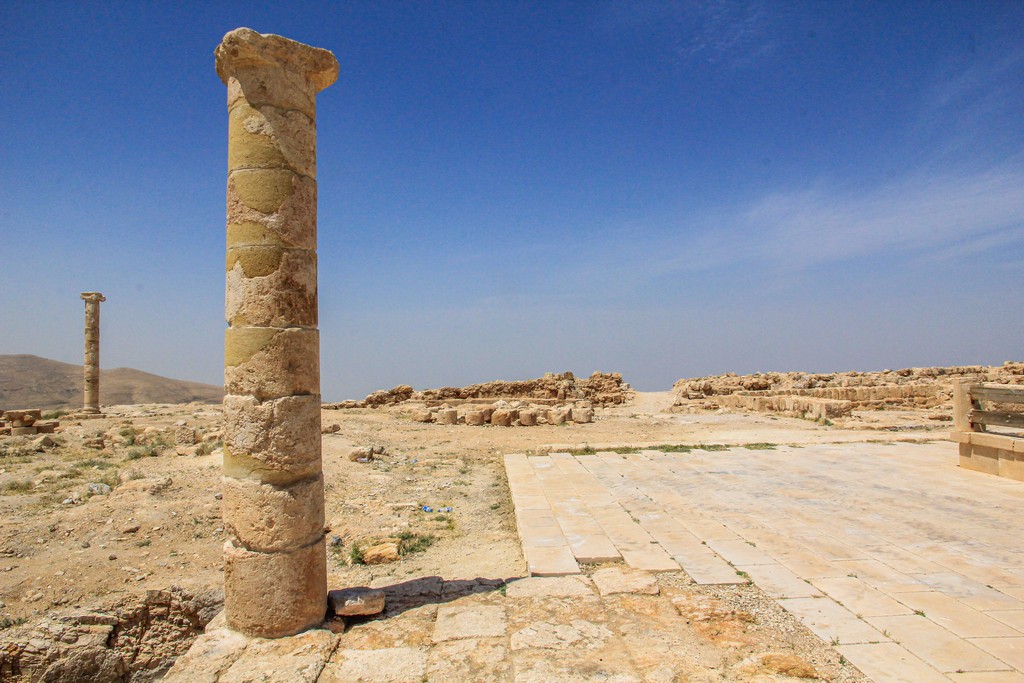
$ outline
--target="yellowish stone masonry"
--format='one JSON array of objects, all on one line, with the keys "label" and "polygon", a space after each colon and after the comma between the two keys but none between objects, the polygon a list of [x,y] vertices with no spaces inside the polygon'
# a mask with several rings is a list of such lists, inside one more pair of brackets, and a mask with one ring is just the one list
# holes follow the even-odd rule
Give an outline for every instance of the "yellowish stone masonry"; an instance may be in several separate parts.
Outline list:
[{"label": "yellowish stone masonry", "polygon": [[99,350],[100,324],[100,303],[106,300],[100,292],[82,292],[80,296],[85,302],[85,321],[84,326],[83,407],[82,412],[86,414],[100,414],[99,399],[100,371]]},{"label": "yellowish stone masonry", "polygon": [[317,307],[316,214],[317,210],[315,96],[337,80],[339,65],[332,52],[241,27],[227,34],[215,52],[217,73],[227,86],[229,121],[227,211],[225,378],[225,437],[223,479],[223,515],[229,539],[225,544],[225,608],[229,626],[248,635],[272,638],[291,635],[322,623],[327,605],[323,475],[321,466],[319,345]]}]

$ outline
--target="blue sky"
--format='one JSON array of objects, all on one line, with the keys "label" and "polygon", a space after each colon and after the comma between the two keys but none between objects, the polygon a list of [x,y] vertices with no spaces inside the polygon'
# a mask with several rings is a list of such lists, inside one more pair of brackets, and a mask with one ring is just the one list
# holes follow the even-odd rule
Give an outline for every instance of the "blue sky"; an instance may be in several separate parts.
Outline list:
[{"label": "blue sky", "polygon": [[1024,280],[1024,4],[1013,2],[549,2],[353,3],[24,2],[0,3],[0,278],[0,353],[30,353],[78,364],[82,355],[82,290],[104,291],[101,364],[214,383],[222,382],[226,141],[225,88],[214,73],[212,52],[225,32],[242,25],[333,50],[342,65],[339,81],[318,96],[320,317],[324,398],[352,398],[403,382],[419,388],[538,376],[546,371],[619,371],[640,390],[666,389],[678,378],[730,371],[878,369],[920,365],[991,363],[1020,358]]}]

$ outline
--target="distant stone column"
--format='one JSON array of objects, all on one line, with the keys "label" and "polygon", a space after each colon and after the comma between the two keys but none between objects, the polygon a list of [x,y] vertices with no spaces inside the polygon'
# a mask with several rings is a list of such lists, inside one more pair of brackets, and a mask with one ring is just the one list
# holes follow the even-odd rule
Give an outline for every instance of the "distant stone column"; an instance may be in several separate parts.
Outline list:
[{"label": "distant stone column", "polygon": [[84,391],[82,412],[88,414],[100,414],[99,401],[100,368],[99,351],[100,329],[100,302],[107,300],[100,292],[83,292],[80,296],[85,301],[84,350]]},{"label": "distant stone column", "polygon": [[225,544],[225,602],[227,625],[250,636],[285,637],[320,624],[325,616],[327,599],[323,477],[321,464],[319,347],[317,301],[315,141],[315,94],[335,82],[340,67],[332,53],[280,37],[241,28],[228,33],[215,51],[217,73],[227,86],[229,120],[227,218],[225,377],[225,439],[223,476],[223,518],[230,535]]}]

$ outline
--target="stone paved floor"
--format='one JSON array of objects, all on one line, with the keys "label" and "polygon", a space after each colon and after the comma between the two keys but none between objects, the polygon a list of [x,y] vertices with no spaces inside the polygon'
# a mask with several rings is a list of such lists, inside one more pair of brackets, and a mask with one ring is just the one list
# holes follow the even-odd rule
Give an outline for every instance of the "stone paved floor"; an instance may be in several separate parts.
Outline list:
[{"label": "stone paved floor", "polygon": [[941,442],[925,445],[872,443],[684,453],[645,452],[624,455],[608,452],[575,456],[563,452],[542,456],[508,455],[505,459],[520,535],[531,573],[537,577],[578,573],[578,563],[620,559],[633,568],[655,571],[685,570],[698,584],[750,580],[878,683],[898,681],[1024,682],[1024,483],[957,468],[955,444]]},{"label": "stone paved floor", "polygon": [[781,608],[744,587],[725,599],[713,595],[714,589],[698,589],[679,571],[658,574],[609,565],[585,575],[497,580],[492,579],[444,580],[436,575],[385,586],[386,608],[381,617],[349,620],[341,633],[341,623],[278,640],[248,639],[225,628],[223,614],[216,618],[163,680],[167,683],[554,683],[679,683],[769,683],[805,680],[810,676],[846,683],[862,683],[862,677],[810,635],[788,629],[789,618]]}]

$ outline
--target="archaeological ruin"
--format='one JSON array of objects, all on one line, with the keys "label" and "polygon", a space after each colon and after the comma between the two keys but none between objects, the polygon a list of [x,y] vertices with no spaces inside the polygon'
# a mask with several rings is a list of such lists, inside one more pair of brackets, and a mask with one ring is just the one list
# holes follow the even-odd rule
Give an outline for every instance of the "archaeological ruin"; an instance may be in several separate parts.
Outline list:
[{"label": "archaeological ruin", "polygon": [[99,360],[100,314],[100,303],[106,300],[100,292],[82,292],[81,297],[85,302],[84,345],[84,377],[83,403],[82,414],[93,415],[100,413],[99,402],[100,369]]},{"label": "archaeological ruin", "polygon": [[228,625],[244,634],[265,637],[289,636],[322,623],[327,603],[323,478],[321,462],[319,340],[317,310],[316,213],[317,209],[315,101],[317,93],[334,83],[340,67],[332,52],[242,27],[227,34],[216,50],[216,71],[227,87],[229,124],[227,210],[225,377],[225,434],[223,480],[223,518],[229,537],[224,546],[225,609]]}]

